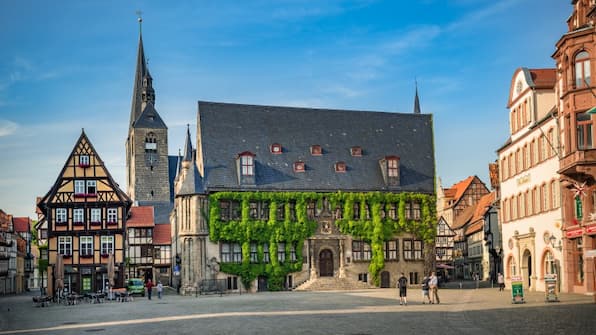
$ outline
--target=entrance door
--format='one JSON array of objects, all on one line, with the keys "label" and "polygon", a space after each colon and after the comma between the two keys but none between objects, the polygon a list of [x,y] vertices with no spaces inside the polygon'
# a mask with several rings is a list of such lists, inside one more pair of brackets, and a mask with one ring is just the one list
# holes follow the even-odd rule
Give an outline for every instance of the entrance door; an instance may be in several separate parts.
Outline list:
[{"label": "entrance door", "polygon": [[381,274],[381,288],[389,288],[390,286],[390,273],[387,271],[383,271]]},{"label": "entrance door", "polygon": [[333,276],[334,269],[333,266],[333,255],[332,253],[329,249],[325,249],[320,252],[319,259],[319,274],[321,277],[328,276]]},{"label": "entrance door", "polygon": [[528,289],[532,287],[532,277],[533,273],[532,264],[532,257],[530,251],[526,250],[525,250],[523,254],[522,265],[522,276],[526,281],[525,285],[523,286]]},{"label": "entrance door", "polygon": [[259,276],[258,279],[258,286],[257,288],[259,292],[267,291],[268,287],[267,277],[263,276]]}]

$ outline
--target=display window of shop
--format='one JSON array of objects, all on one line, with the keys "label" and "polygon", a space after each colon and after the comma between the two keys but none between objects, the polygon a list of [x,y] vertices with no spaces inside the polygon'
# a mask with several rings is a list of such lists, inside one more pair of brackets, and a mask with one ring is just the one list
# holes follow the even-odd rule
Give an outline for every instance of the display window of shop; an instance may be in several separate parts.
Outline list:
[{"label": "display window of shop", "polygon": [[573,251],[574,259],[575,281],[577,285],[582,285],[584,281],[584,269],[583,246],[583,241],[582,237],[580,237],[572,240],[572,244],[574,248],[574,253]]}]

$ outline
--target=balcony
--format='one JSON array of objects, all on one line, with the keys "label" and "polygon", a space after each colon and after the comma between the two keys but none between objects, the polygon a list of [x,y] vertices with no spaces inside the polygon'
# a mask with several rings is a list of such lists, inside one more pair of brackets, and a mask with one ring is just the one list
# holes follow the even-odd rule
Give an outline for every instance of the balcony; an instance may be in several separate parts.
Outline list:
[{"label": "balcony", "polygon": [[592,149],[578,150],[564,157],[560,161],[560,168],[557,172],[560,174],[572,177],[576,177],[579,175],[588,175],[593,177],[596,176],[596,149]]}]

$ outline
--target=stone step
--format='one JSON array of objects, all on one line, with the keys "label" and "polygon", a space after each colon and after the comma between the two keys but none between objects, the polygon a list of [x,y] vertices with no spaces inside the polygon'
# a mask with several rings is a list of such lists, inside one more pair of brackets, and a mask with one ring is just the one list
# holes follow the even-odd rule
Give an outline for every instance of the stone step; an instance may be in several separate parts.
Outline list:
[{"label": "stone step", "polygon": [[357,290],[377,288],[367,283],[347,278],[327,277],[321,277],[316,279],[312,279],[307,281],[301,285],[295,288],[295,290],[300,291],[317,291],[340,290]]}]

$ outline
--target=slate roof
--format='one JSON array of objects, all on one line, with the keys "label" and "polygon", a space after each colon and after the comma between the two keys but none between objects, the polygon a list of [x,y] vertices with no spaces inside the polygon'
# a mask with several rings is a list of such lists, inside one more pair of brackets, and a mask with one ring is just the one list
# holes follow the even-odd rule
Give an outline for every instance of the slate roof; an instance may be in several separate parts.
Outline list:
[{"label": "slate roof", "polygon": [[169,223],[169,215],[173,208],[173,202],[146,201],[139,201],[138,204],[140,206],[152,206],[154,213],[154,221],[155,225],[161,224],[165,224]]},{"label": "slate roof", "polygon": [[130,208],[129,215],[130,215],[126,222],[126,226],[131,228],[154,227],[154,215],[153,217],[154,212],[154,208],[150,206],[135,206]]},{"label": "slate roof", "polygon": [[155,225],[153,233],[153,244],[156,245],[170,245],[171,243],[171,225],[169,224],[158,224],[160,225]]},{"label": "slate roof", "polygon": [[147,103],[143,111],[134,122],[134,127],[137,128],[162,129],[167,129],[167,127],[162,119],[154,107],[153,102],[147,102]]},{"label": "slate roof", "polygon": [[[248,105],[199,101],[198,108],[199,141],[203,159],[204,173],[201,185],[204,191],[228,189],[247,190],[377,191],[406,191],[434,193],[434,157],[432,116],[427,114],[412,114],[269,106]],[[256,181],[254,186],[239,185],[236,164],[237,154],[247,151],[255,154]],[[379,163],[386,156],[400,156],[400,186],[388,187],[384,182]],[[304,161],[307,169],[304,173],[293,172],[293,163],[297,161]],[[334,163],[344,161],[348,167],[346,173],[335,173]],[[281,144],[283,153],[278,155],[270,153],[270,146],[273,142]],[[323,150],[323,156],[310,155],[310,146],[319,144]],[[352,157],[349,149],[354,146],[360,146],[363,152],[361,157]]]}]

